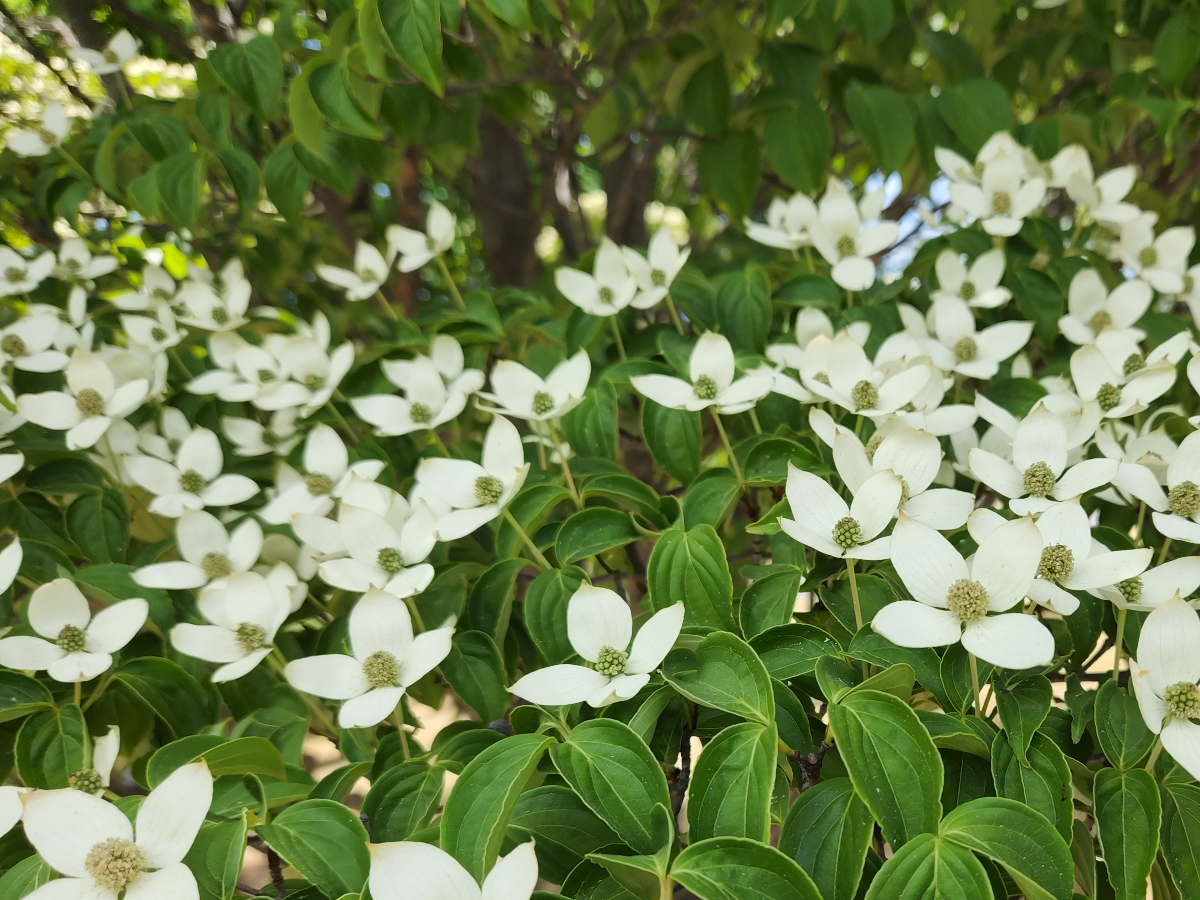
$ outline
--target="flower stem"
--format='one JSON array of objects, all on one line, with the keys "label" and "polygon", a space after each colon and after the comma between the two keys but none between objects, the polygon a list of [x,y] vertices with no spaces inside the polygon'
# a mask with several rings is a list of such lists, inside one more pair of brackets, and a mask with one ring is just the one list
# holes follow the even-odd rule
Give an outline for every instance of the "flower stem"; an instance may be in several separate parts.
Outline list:
[{"label": "flower stem", "polygon": [[415,596],[411,595],[403,599],[409,610],[411,619],[416,626],[419,632],[424,632],[426,629],[421,615],[415,601]]},{"label": "flower stem", "polygon": [[528,535],[508,509],[504,507],[502,514],[507,522],[516,530],[519,536],[539,566],[545,571],[551,569],[552,567]]},{"label": "flower stem", "polygon": [[1112,675],[1115,682],[1118,678],[1123,649],[1123,637],[1125,626],[1127,611],[1126,609],[1119,609],[1117,615],[1116,629],[1114,649],[1114,658]]},{"label": "flower stem", "polygon": [[440,449],[441,453],[444,457],[450,457],[448,449],[438,433],[434,428],[429,429],[430,443]]},{"label": "flower stem", "polygon": [[347,432],[348,436],[357,444],[359,438],[357,434],[340,412],[331,400],[326,403],[327,408],[332,412],[335,418],[343,429]]},{"label": "flower stem", "polygon": [[1171,543],[1171,538],[1166,538],[1158,559],[1157,565],[1162,565],[1166,559]]},{"label": "flower stem", "polygon": [[76,680],[74,683],[74,705],[80,708],[82,697],[82,684],[80,680]]},{"label": "flower stem", "polygon": [[855,573],[855,560],[847,558],[845,560],[851,591],[856,627],[856,631],[861,629],[863,624],[860,603],[859,593],[857,587]]},{"label": "flower stem", "polygon": [[1156,737],[1150,755],[1145,766],[1146,771],[1153,773],[1155,765],[1162,749],[1162,745],[1160,737]]},{"label": "flower stem", "polygon": [[981,703],[981,695],[976,658],[973,653],[968,652],[969,661],[972,681],[975,711],[976,716],[980,718],[984,718],[984,713]]},{"label": "flower stem", "polygon": [[1135,542],[1136,546],[1140,547],[1144,546],[1143,537],[1143,531],[1146,508],[1146,504],[1140,501],[1138,518],[1136,528],[1136,537]]},{"label": "flower stem", "polygon": [[407,761],[411,759],[404,723],[404,718],[402,706],[403,699],[398,703],[393,713],[393,720],[399,736],[403,758]]},{"label": "flower stem", "polygon": [[93,180],[91,173],[88,172],[77,159],[61,146],[57,146],[57,150],[67,162],[90,182]]},{"label": "flower stem", "polygon": [[739,484],[742,484],[742,474],[731,444],[729,440],[720,417],[714,407],[709,407],[709,409],[721,439],[725,447],[729,457],[730,463]]},{"label": "flower stem", "polygon": [[616,316],[609,316],[612,331],[620,360],[624,362],[627,358],[618,322]]},{"label": "flower stem", "polygon": [[676,307],[673,301],[669,294],[665,298],[666,304],[671,318],[679,334],[683,335],[685,332]]},{"label": "flower stem", "polygon": [[753,407],[748,410],[751,421],[755,430],[756,434],[762,434],[763,432],[761,425],[757,416],[756,410]]},{"label": "flower stem", "polygon": [[379,300],[380,305],[388,316],[394,321],[399,321],[399,317],[387,299],[382,292],[382,290],[379,290],[375,293]]},{"label": "flower stem", "polygon": [[546,423],[556,450],[560,458],[560,463],[568,489],[578,509],[583,509],[583,502],[577,490],[571,473],[562,442],[559,438],[557,430],[548,418]]},{"label": "flower stem", "polygon": [[112,676],[106,676],[101,682],[99,686],[89,697],[87,703],[81,708],[84,712],[93,705],[103,694],[112,680]]},{"label": "flower stem", "polygon": [[445,279],[450,293],[456,304],[461,309],[465,309],[465,302],[458,289],[440,253],[436,258],[440,271]]}]

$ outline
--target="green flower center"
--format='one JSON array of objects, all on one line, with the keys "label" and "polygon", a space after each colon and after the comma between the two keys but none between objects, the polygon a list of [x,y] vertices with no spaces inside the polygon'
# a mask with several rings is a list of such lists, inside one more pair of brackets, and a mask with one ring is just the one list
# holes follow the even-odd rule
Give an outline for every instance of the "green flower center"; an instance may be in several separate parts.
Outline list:
[{"label": "green flower center", "polygon": [[532,400],[532,410],[534,414],[540,416],[545,415],[553,410],[556,404],[552,395],[545,391],[538,391],[534,396]]},{"label": "green flower center", "polygon": [[121,838],[110,838],[94,845],[88,853],[84,862],[84,868],[94,881],[115,894],[138,880],[147,862],[144,852],[132,841]]},{"label": "green flower center", "polygon": [[992,195],[991,206],[994,215],[1008,215],[1012,209],[1012,201],[1008,192],[1003,191],[999,191]]},{"label": "green flower center", "polygon": [[14,334],[10,334],[5,336],[0,342],[0,350],[12,357],[19,357],[27,355],[27,349],[25,343],[22,338]]},{"label": "green flower center", "polygon": [[693,391],[696,397],[705,400],[714,400],[719,392],[717,384],[713,378],[707,375],[702,375],[693,383]]},{"label": "green flower center", "polygon": [[102,788],[101,776],[94,768],[81,768],[70,775],[68,781],[70,787],[85,793],[94,794]]},{"label": "green flower center", "polygon": [[960,579],[950,586],[947,596],[948,610],[965,624],[981,619],[986,615],[988,600],[987,591],[979,582],[968,579]]},{"label": "green flower center", "polygon": [[1063,544],[1053,544],[1043,549],[1037,573],[1037,577],[1053,582],[1059,583],[1068,577],[1073,569],[1073,552]]},{"label": "green flower center", "polygon": [[975,297],[977,293],[977,289],[973,282],[969,281],[964,281],[960,289],[960,295],[963,300],[969,301]]},{"label": "green flower center", "polygon": [[425,246],[428,251],[436,251],[437,247],[436,242],[433,237],[427,235],[425,239]]},{"label": "green flower center", "polygon": [[256,374],[260,383],[269,383],[275,381],[277,377],[273,371],[264,368],[258,370]]},{"label": "green flower center", "polygon": [[368,268],[365,268],[359,271],[358,276],[360,281],[367,283],[379,280],[376,272]]},{"label": "green flower center", "polygon": [[620,675],[624,672],[628,659],[628,653],[609,646],[602,646],[598,652],[597,659],[592,667],[599,673],[608,677],[614,677]]},{"label": "green flower center", "polygon": [[1089,324],[1092,331],[1098,333],[1109,327],[1112,323],[1112,318],[1109,312],[1102,310],[1095,313],[1091,318]]},{"label": "green flower center", "polygon": [[216,579],[225,577],[231,574],[232,568],[229,559],[223,554],[216,552],[208,552],[202,559],[200,567],[209,579]]},{"label": "green flower center", "polygon": [[815,381],[831,388],[831,383],[828,375],[825,371],[820,371],[813,376]]},{"label": "green flower center", "polygon": [[120,61],[118,54],[112,49],[107,48],[102,51],[102,57],[106,63],[113,65],[118,64]]},{"label": "green flower center", "polygon": [[264,645],[266,634],[265,630],[259,625],[248,622],[242,622],[236,630],[236,641],[241,648],[248,653],[259,649]]},{"label": "green flower center", "polygon": [[863,543],[864,538],[862,528],[856,519],[850,516],[846,516],[839,520],[834,526],[832,533],[833,542],[844,551]]},{"label": "green flower center", "polygon": [[104,398],[93,388],[83,388],[76,396],[76,405],[79,412],[86,417],[98,416],[103,414],[105,407]]},{"label": "green flower center", "polygon": [[189,469],[181,474],[179,481],[181,490],[191,493],[197,493],[205,488],[208,482],[202,475],[195,470]]},{"label": "green flower center", "polygon": [[1200,689],[1196,684],[1187,682],[1180,682],[1169,687],[1165,690],[1163,700],[1171,717],[1186,720],[1200,718]]},{"label": "green flower center", "polygon": [[303,383],[304,387],[310,391],[316,391],[322,389],[326,381],[320,376],[311,374],[304,377]]},{"label": "green flower center", "polygon": [[68,624],[62,628],[55,642],[57,646],[66,652],[78,652],[84,650],[86,643],[86,635],[84,631],[76,626]]},{"label": "green flower center", "polygon": [[856,244],[854,239],[848,235],[843,235],[836,241],[836,249],[841,256],[847,256],[854,255],[856,250]]},{"label": "green flower center", "polygon": [[1127,357],[1123,364],[1123,371],[1124,375],[1129,376],[1145,368],[1146,364],[1144,356],[1139,353],[1135,353]]},{"label": "green flower center", "polygon": [[1189,275],[1183,275],[1183,294],[1190,294],[1193,290],[1195,286],[1195,280],[1193,276]]},{"label": "green flower center", "polygon": [[651,269],[650,278],[652,284],[657,287],[665,286],[666,282],[666,275],[664,271],[660,269]]},{"label": "green flower center", "polygon": [[164,341],[169,336],[164,328],[157,327],[152,328],[151,335],[152,339],[158,342]]},{"label": "green flower center", "polygon": [[906,480],[903,476],[896,476],[900,479],[902,489],[899,504],[902,507],[910,498],[910,491],[909,486]]},{"label": "green flower center", "polygon": [[1102,411],[1107,412],[1117,407],[1121,402],[1121,387],[1108,383],[1104,383],[1099,389],[1097,393],[1097,401]]},{"label": "green flower center", "polygon": [[1168,505],[1171,513],[1187,518],[1192,518],[1200,508],[1200,488],[1193,481],[1185,481],[1170,489],[1168,496]]},{"label": "green flower center", "polygon": [[219,325],[223,325],[228,323],[230,318],[227,310],[223,307],[213,307],[211,315],[213,322]]},{"label": "green flower center", "polygon": [[861,380],[851,389],[850,398],[858,410],[875,408],[879,398],[879,392],[877,387],[869,381]]},{"label": "green flower center", "polygon": [[876,452],[884,440],[884,436],[878,429],[870,438],[864,448],[864,452],[869,463],[872,462]]},{"label": "green flower center", "polygon": [[395,575],[403,569],[403,559],[399,551],[394,548],[383,548],[378,551],[377,560],[378,567],[390,575]]},{"label": "green flower center", "polygon": [[170,298],[170,294],[166,289],[161,287],[157,287],[150,293],[153,299],[159,302],[163,302]]},{"label": "green flower center", "polygon": [[599,287],[599,299],[605,303],[610,303],[614,297],[614,293],[611,287],[605,286]]},{"label": "green flower center", "polygon": [[305,485],[310,494],[316,496],[327,495],[332,491],[333,485],[331,478],[329,476],[319,473],[310,473],[305,476]]},{"label": "green flower center", "polygon": [[5,278],[11,283],[18,283],[24,280],[26,272],[26,269],[18,267],[10,267],[5,270]]},{"label": "green flower center", "polygon": [[281,443],[282,439],[279,435],[269,430],[264,430],[262,436],[262,440],[265,445],[269,447],[276,447]]},{"label": "green flower center", "polygon": [[1024,474],[1024,490],[1030,495],[1036,497],[1044,497],[1050,494],[1054,489],[1056,482],[1055,476],[1048,464],[1042,461],[1038,461],[1031,465]]},{"label": "green flower center", "polygon": [[978,347],[976,341],[971,337],[963,337],[958,340],[953,348],[956,361],[961,362],[968,362],[974,360],[978,353]]},{"label": "green flower center", "polygon": [[1141,250],[1138,255],[1138,261],[1141,266],[1145,268],[1153,267],[1158,262],[1158,254],[1156,248],[1149,246]]},{"label": "green flower center", "polygon": [[1141,577],[1135,577],[1119,582],[1116,586],[1127,604],[1135,604],[1139,602],[1141,598],[1143,589],[1143,583]]},{"label": "green flower center", "polygon": [[35,131],[39,138],[48,146],[56,146],[59,142],[58,136],[46,128],[42,127],[35,129]]},{"label": "green flower center", "polygon": [[497,503],[503,494],[503,484],[499,478],[489,475],[477,477],[475,484],[475,496],[482,505]]},{"label": "green flower center", "polygon": [[414,423],[421,424],[425,424],[431,421],[432,417],[432,413],[428,406],[418,402],[419,403],[412,403],[410,407],[410,418]]},{"label": "green flower center", "polygon": [[399,662],[394,655],[385,651],[375,651],[363,662],[363,671],[366,679],[371,688],[395,687],[400,669]]}]

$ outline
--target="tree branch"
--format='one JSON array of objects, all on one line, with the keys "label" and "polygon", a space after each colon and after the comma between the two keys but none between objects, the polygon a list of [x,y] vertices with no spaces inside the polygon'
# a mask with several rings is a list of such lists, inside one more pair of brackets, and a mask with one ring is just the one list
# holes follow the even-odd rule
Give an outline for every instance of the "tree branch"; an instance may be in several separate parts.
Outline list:
[{"label": "tree branch", "polygon": [[95,101],[88,97],[75,85],[67,81],[61,72],[55,69],[51,64],[50,57],[36,44],[17,19],[0,5],[0,17],[9,22],[17,37],[17,42],[32,56],[34,60],[48,69],[58,79],[74,98],[90,108]]}]

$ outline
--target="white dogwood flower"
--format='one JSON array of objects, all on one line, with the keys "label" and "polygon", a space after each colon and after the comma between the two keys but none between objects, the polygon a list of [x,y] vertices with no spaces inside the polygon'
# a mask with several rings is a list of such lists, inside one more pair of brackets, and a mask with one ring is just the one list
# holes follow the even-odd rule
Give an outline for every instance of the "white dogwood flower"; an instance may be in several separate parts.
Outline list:
[{"label": "white dogwood flower", "polygon": [[21,317],[0,331],[0,366],[12,365],[15,369],[33,372],[49,372],[62,371],[69,363],[71,358],[53,346],[61,324],[56,315],[40,313]]},{"label": "white dogwood flower", "polygon": [[1005,270],[1006,261],[1003,250],[996,248],[982,254],[972,262],[969,269],[962,263],[958,254],[952,250],[942,250],[935,262],[939,288],[932,294],[935,299],[945,296],[958,298],[975,308],[997,308],[1008,302],[1012,296],[1011,291],[999,285]]},{"label": "white dogwood flower", "polygon": [[1137,166],[1129,165],[1110,170],[1097,178],[1094,173],[1086,150],[1077,144],[1062,149],[1051,161],[1052,186],[1065,188],[1067,194],[1077,207],[1077,214],[1111,227],[1119,227],[1137,217],[1140,212],[1136,205],[1124,201],[1137,179]]},{"label": "white dogwood flower", "polygon": [[876,473],[862,483],[849,506],[826,480],[812,473],[798,469],[789,462],[785,492],[793,518],[779,517],[779,524],[782,530],[799,543],[832,557],[850,559],[887,559],[890,551],[890,537],[877,537],[896,514],[903,492],[903,482],[889,469]]},{"label": "white dogwood flower", "polygon": [[141,283],[138,290],[124,292],[114,297],[111,302],[118,309],[125,311],[143,311],[163,304],[171,305],[177,288],[175,281],[165,269],[157,265],[148,265],[141,271]]},{"label": "white dogwood flower", "polygon": [[231,506],[248,500],[259,492],[259,485],[248,477],[237,474],[222,474],[224,462],[218,438],[210,429],[198,428],[181,444],[174,464],[148,455],[133,457],[126,461],[128,472],[136,483],[155,495],[149,507],[151,512],[171,518],[180,517],[185,509]]},{"label": "white dogwood flower", "polygon": [[328,403],[353,365],[355,357],[354,345],[347,341],[329,352],[326,333],[324,343],[315,337],[294,337],[289,339],[280,351],[280,362],[285,366],[294,382],[302,386],[307,392],[301,407],[301,414],[306,417]]},{"label": "white dogwood flower", "polygon": [[1162,605],[1177,595],[1186,600],[1200,588],[1200,555],[1177,558],[1147,569],[1138,576],[1126,579],[1116,584],[1102,587],[1090,592],[1111,602],[1120,609],[1150,611]]},{"label": "white dogwood flower", "polygon": [[1096,343],[1082,346],[1072,354],[1070,361],[1071,375],[1080,398],[1086,402],[1096,402],[1103,417],[1117,419],[1144,411],[1149,404],[1171,389],[1177,378],[1174,363],[1162,357],[1161,351],[1165,345],[1160,345],[1150,357],[1143,357],[1137,344],[1118,331],[1106,331],[1098,335]]},{"label": "white dogwood flower", "polygon": [[798,192],[786,201],[779,198],[772,199],[765,214],[765,223],[754,222],[748,218],[744,220],[746,236],[755,242],[778,249],[793,250],[810,244],[809,231],[820,220],[816,205],[806,194]]},{"label": "white dogwood flower", "polygon": [[1029,517],[1006,522],[988,536],[968,563],[947,539],[937,531],[902,514],[892,534],[892,562],[903,583],[915,599],[890,603],[874,615],[872,629],[899,646],[932,647],[961,643],[971,654],[997,666],[1016,670],[1048,664],[1054,656],[1054,638],[1037,616],[1005,612],[1025,597],[1037,573],[1043,549],[1042,535]]},{"label": "white dogwood flower", "polygon": [[257,520],[250,516],[230,532],[216,517],[203,510],[185,509],[176,522],[176,545],[181,559],[150,564],[132,572],[131,577],[138,584],[150,588],[181,589],[200,588],[238,572],[247,572],[257,563],[263,543],[263,531]]},{"label": "white dogwood flower", "polygon": [[50,430],[65,431],[68,449],[86,449],[94,446],[108,430],[114,419],[123,417],[139,407],[147,395],[149,386],[146,378],[136,378],[118,386],[115,374],[99,355],[77,348],[65,370],[67,391],[52,391],[18,396],[16,405],[18,412],[28,420]]},{"label": "white dogwood flower", "polygon": [[48,103],[42,110],[40,127],[12,129],[5,134],[5,140],[9,148],[19,155],[25,157],[38,157],[45,156],[60,145],[70,130],[71,120],[61,103]]},{"label": "white dogwood flower", "polygon": [[69,777],[70,788],[100,797],[110,785],[112,769],[118,757],[120,748],[120,728],[115,725],[110,725],[106,734],[99,737],[92,737],[91,766],[72,773]]},{"label": "white dogwood flower", "polygon": [[410,360],[384,360],[380,365],[388,380],[404,392],[404,396],[382,394],[350,398],[351,406],[359,417],[376,428],[376,433],[385,436],[407,434],[415,431],[438,428],[456,418],[465,407],[469,397],[483,386],[485,379],[483,372],[477,369],[465,369],[462,348],[452,336],[439,335],[432,340],[430,356],[419,355]]},{"label": "white dogwood flower", "polygon": [[1184,289],[1183,277],[1195,239],[1195,230],[1190,226],[1179,226],[1166,229],[1156,237],[1154,233],[1155,215],[1150,212],[1122,225],[1117,253],[1121,262],[1156,290],[1168,294],[1176,294]]},{"label": "white dogwood flower", "polygon": [[591,707],[602,707],[634,696],[648,683],[651,673],[660,665],[678,637],[684,619],[684,606],[680,602],[659,610],[649,617],[634,637],[632,616],[628,606],[615,592],[584,583],[573,594],[567,605],[567,626],[569,642],[587,665],[564,664],[552,665],[526,674],[509,689],[516,696],[542,706],[562,706],[586,701]]},{"label": "white dogwood flower", "polygon": [[0,552],[0,592],[7,591],[15,580],[23,560],[23,550],[19,536],[14,536],[13,540]]},{"label": "white dogwood flower", "polygon": [[942,370],[980,379],[990,379],[996,375],[1000,363],[1011,357],[1027,344],[1033,332],[1033,322],[1024,320],[1011,320],[997,323],[976,332],[974,313],[967,303],[956,297],[942,296],[933,301],[931,314],[936,341],[929,341],[922,344],[933,363]]},{"label": "white dogwood flower", "polygon": [[203,272],[209,281],[194,277],[180,285],[171,301],[178,320],[195,327],[213,332],[232,331],[247,323],[246,315],[253,287],[245,277],[243,264],[235,257],[221,269],[219,275],[219,288],[212,283],[211,273]]},{"label": "white dogwood flower", "polygon": [[212,682],[217,683],[238,679],[248,673],[270,654],[276,633],[292,609],[288,585],[253,572],[235,572],[199,593],[197,604],[200,613],[211,625],[184,623],[176,624],[169,633],[172,644],[180,653],[222,665],[212,673]]},{"label": "white dogwood flower", "polygon": [[235,417],[222,418],[222,430],[226,437],[234,446],[235,456],[258,456],[272,453],[285,457],[299,442],[301,438],[295,424],[298,411],[293,408],[273,411],[267,425],[251,419]]},{"label": "white dogwood flower", "polygon": [[485,435],[480,465],[467,460],[434,457],[422,459],[416,470],[417,491],[436,498],[450,510],[438,519],[436,531],[438,541],[452,541],[471,533],[498,516],[521,487],[529,470],[529,464],[524,461],[523,443],[514,425],[503,416],[495,416]]},{"label": "white dogwood flower", "polygon": [[407,273],[419,269],[452,246],[455,238],[455,218],[444,205],[435,200],[430,203],[426,221],[426,232],[421,232],[398,225],[389,226],[386,233],[389,261],[399,255],[397,266],[400,272]]},{"label": "white dogwood flower", "polygon": [[1200,543],[1200,431],[1192,433],[1182,441],[1174,457],[1168,465],[1166,475],[1167,501],[1163,511],[1154,511],[1152,519],[1156,528],[1163,536],[1192,543]]},{"label": "white dogwood flower", "polygon": [[55,254],[51,251],[46,251],[32,259],[26,259],[7,246],[0,246],[0,296],[24,294],[31,292],[52,273],[56,263]]},{"label": "white dogwood flower", "polygon": [[280,463],[277,481],[280,493],[259,512],[262,519],[271,524],[287,524],[298,514],[321,516],[327,515],[333,508],[335,499],[341,497],[346,486],[355,474],[372,482],[385,467],[384,460],[366,459],[350,463],[348,450],[336,431],[327,425],[317,424],[306,438],[303,458],[304,474],[300,474],[285,464]]},{"label": "white dogwood flower", "polygon": [[1013,236],[1019,232],[1025,218],[1033,214],[1041,204],[1046,192],[1046,181],[1039,176],[1027,177],[1019,161],[1003,153],[985,164],[978,185],[961,182],[951,183],[949,196],[953,202],[981,221],[984,231],[995,236]]},{"label": "white dogwood flower", "polygon": [[623,247],[622,251],[628,269],[636,279],[638,291],[630,305],[639,309],[651,309],[668,295],[672,283],[688,259],[690,252],[688,247],[680,248],[674,240],[668,227],[660,227],[650,240],[645,258],[633,248]]},{"label": "white dogwood flower", "polygon": [[133,343],[141,345],[157,352],[177,346],[188,334],[187,330],[178,328],[174,315],[168,306],[164,304],[156,310],[153,318],[146,316],[120,315],[122,328]]},{"label": "white dogwood flower", "polygon": [[832,267],[831,277],[839,285],[848,291],[862,291],[870,287],[876,280],[876,263],[870,258],[894,244],[899,235],[898,223],[890,221],[878,221],[882,212],[883,188],[869,193],[857,205],[841,182],[831,177],[818,206],[818,219],[808,228],[812,244]]},{"label": "white dogwood flower", "polygon": [[559,418],[567,413],[582,401],[591,373],[591,362],[586,350],[581,349],[571,357],[557,364],[544,379],[521,364],[510,360],[498,360],[490,372],[491,392],[478,391],[479,397],[490,402],[492,407],[480,406],[488,412],[535,422],[542,422]]},{"label": "white dogwood flower", "polygon": [[823,336],[816,337],[807,346],[800,371],[804,386],[811,392],[859,415],[875,418],[891,416],[912,401],[933,376],[933,368],[926,363],[895,371],[884,371],[872,365],[862,348],[852,336],[844,332],[831,341]]},{"label": "white dogwood flower", "polygon": [[1145,333],[1134,326],[1149,308],[1153,295],[1150,285],[1139,279],[1125,281],[1109,293],[1098,271],[1086,267],[1074,276],[1069,286],[1067,302],[1068,313],[1059,319],[1059,330],[1071,342],[1080,345],[1095,343],[1099,334],[1110,329],[1119,331],[1137,343],[1145,338]]},{"label": "white dogwood flower", "polygon": [[369,243],[359,240],[356,249],[352,269],[345,269],[325,264],[318,264],[315,268],[315,273],[325,281],[344,290],[346,299],[350,301],[359,301],[372,297],[380,288],[386,280],[391,266],[391,257],[387,258],[375,247]]},{"label": "white dogwood flower", "polygon": [[98,278],[115,270],[119,264],[115,256],[107,255],[94,256],[87,244],[82,238],[69,238],[60,245],[56,270],[56,275],[67,279],[90,280]]},{"label": "white dogwood flower", "polygon": [[631,381],[634,388],[649,399],[668,408],[698,411],[713,406],[720,414],[733,414],[750,409],[771,391],[774,376],[767,374],[746,375],[735,380],[736,364],[732,348],[727,338],[717,332],[706,332],[698,338],[689,358],[689,380],[658,374],[632,376]]},{"label": "white dogwood flower", "polygon": [[103,50],[95,50],[84,47],[69,48],[68,54],[72,59],[86,63],[96,75],[105,75],[120,71],[131,60],[137,55],[138,42],[127,29],[122,29],[109,40]]},{"label": "white dogwood flower", "polygon": [[1019,515],[1044,511],[1055,501],[1068,500],[1110,483],[1120,467],[1119,461],[1105,458],[1086,459],[1067,469],[1067,431],[1062,421],[1041,402],[1014,429],[1011,462],[981,447],[970,450],[968,460],[973,475],[1008,500],[1010,508]]},{"label": "white dogwood flower", "polygon": [[367,845],[370,852],[369,886],[372,900],[529,900],[538,882],[538,867],[533,841],[517,845],[507,856],[501,857],[485,878],[481,888],[463,866],[447,852],[432,844],[406,841]]},{"label": "white dogwood flower", "polygon": [[592,274],[586,273],[566,266],[560,267],[555,271],[555,286],[569,301],[591,315],[600,316],[612,316],[629,306],[638,292],[639,285],[636,275],[631,271],[621,250],[611,239],[604,237],[595,253]]},{"label": "white dogwood flower", "polygon": [[1145,724],[1160,738],[1163,747],[1179,765],[1195,778],[1200,776],[1200,718],[1200,622],[1195,611],[1177,595],[1152,611],[1143,623],[1137,645],[1137,659],[1129,659],[1131,679]]},{"label": "white dogwood flower", "polygon": [[385,591],[371,587],[355,605],[349,616],[349,648],[352,654],[323,654],[290,661],[285,670],[286,679],[297,689],[323,698],[343,701],[337,718],[342,728],[372,727],[387,718],[398,705],[406,689],[438,665],[450,653],[453,625],[424,632],[414,637],[410,612],[403,600]]},{"label": "white dogwood flower", "polygon": [[126,645],[145,623],[149,607],[145,600],[138,598],[124,600],[105,608],[93,616],[87,600],[71,580],[60,578],[36,588],[29,601],[28,624],[39,636],[11,636],[0,639],[0,664],[19,670],[45,670],[50,677],[61,682],[85,681],[97,677],[112,665],[112,655]]},{"label": "white dogwood flower", "polygon": [[213,778],[206,763],[201,760],[178,767],[144,798],[133,821],[118,806],[79,790],[67,789],[34,792],[25,797],[23,823],[26,836],[45,862],[66,877],[48,882],[28,895],[31,900],[113,900],[124,890],[124,900],[182,900],[199,896],[195,876],[183,861],[201,828],[213,797]]}]

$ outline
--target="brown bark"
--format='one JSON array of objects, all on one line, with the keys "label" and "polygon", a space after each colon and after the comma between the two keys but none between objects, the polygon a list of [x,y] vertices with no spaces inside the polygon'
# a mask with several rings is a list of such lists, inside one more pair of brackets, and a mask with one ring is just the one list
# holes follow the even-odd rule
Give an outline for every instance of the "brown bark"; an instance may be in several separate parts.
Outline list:
[{"label": "brown bark", "polygon": [[484,256],[496,286],[528,286],[534,277],[537,264],[535,241],[542,225],[533,200],[534,191],[524,146],[499,119],[485,107],[481,111],[479,125],[481,152],[468,163],[474,198],[474,207],[484,247]]},{"label": "brown bark", "polygon": [[[425,212],[420,200],[420,171],[422,156],[421,150],[418,146],[410,144],[405,150],[400,162],[399,178],[396,187],[397,217],[399,224],[415,230],[425,230]],[[415,314],[419,303],[417,293],[421,286],[420,271],[400,275],[395,294],[396,303],[410,317]]]},{"label": "brown bark", "polygon": [[219,44],[232,42],[236,37],[236,24],[228,7],[224,6],[219,9],[202,0],[189,0],[189,6],[192,14],[194,26],[202,38]]},{"label": "brown bark", "polygon": [[656,178],[655,159],[658,143],[654,138],[644,138],[639,144],[629,142],[621,153],[605,169],[603,175],[605,189],[608,199],[606,221],[606,233],[616,243],[636,247],[644,246],[647,242],[645,208],[652,196]]}]

